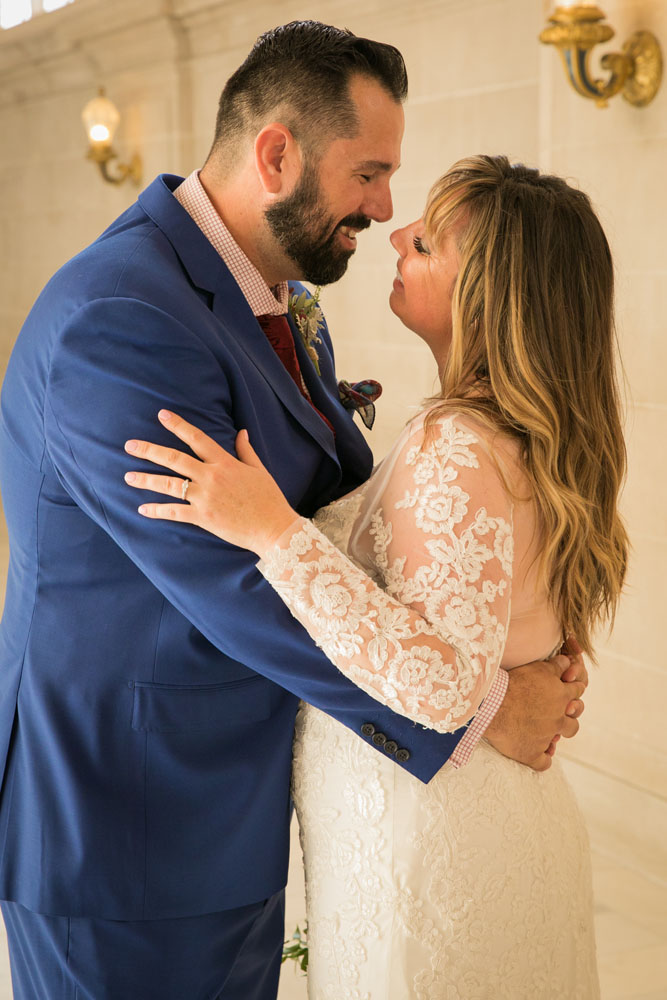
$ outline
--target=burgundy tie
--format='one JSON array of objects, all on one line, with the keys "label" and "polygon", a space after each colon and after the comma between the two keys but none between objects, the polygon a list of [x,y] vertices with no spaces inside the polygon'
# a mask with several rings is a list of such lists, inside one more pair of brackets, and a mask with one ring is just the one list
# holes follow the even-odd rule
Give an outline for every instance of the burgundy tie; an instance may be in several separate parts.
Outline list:
[{"label": "burgundy tie", "polygon": [[310,399],[301,372],[295,348],[291,329],[285,315],[267,315],[259,315],[257,319],[275,352],[303,395]]},{"label": "burgundy tie", "polygon": [[256,317],[269,342],[280,360],[302,394],[313,407],[335,436],[335,432],[330,422],[313,403],[302,375],[296,352],[291,328],[285,314],[279,315],[264,314]]}]

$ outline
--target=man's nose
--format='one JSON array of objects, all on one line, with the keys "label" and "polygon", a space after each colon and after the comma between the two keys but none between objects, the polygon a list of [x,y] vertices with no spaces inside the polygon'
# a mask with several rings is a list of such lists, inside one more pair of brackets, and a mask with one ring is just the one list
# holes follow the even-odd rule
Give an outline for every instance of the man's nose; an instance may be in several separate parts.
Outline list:
[{"label": "man's nose", "polygon": [[393,205],[389,182],[376,188],[364,202],[361,210],[368,217],[377,222],[385,222],[392,218],[393,214]]}]

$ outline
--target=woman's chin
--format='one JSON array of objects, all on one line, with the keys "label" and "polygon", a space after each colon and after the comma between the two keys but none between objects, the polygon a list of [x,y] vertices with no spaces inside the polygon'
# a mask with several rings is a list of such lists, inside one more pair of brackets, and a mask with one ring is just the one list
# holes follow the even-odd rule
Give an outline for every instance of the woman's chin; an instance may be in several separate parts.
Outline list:
[{"label": "woman's chin", "polygon": [[406,318],[405,311],[402,307],[402,296],[393,290],[389,297],[389,307],[396,317],[400,320],[404,327],[419,336],[421,336],[418,330],[416,330],[410,324]]},{"label": "woman's chin", "polygon": [[396,284],[395,282],[389,297],[389,306],[393,313],[403,322],[401,314],[401,305],[400,305],[402,296],[400,291],[396,289]]}]

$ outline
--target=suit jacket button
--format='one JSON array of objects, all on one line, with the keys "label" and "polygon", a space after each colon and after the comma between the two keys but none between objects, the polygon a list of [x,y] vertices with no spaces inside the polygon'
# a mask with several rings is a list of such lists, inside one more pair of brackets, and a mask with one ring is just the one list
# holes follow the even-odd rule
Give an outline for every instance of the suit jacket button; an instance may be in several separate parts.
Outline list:
[{"label": "suit jacket button", "polygon": [[404,748],[401,748],[396,751],[396,760],[402,763],[406,762],[410,759],[411,755],[408,750]]},{"label": "suit jacket button", "polygon": [[370,723],[366,723],[362,725],[361,730],[362,734],[367,737],[372,737],[375,732],[375,726]]},{"label": "suit jacket button", "polygon": [[372,741],[377,747],[382,747],[386,744],[387,740],[386,735],[380,732],[376,732],[372,737]]},{"label": "suit jacket button", "polygon": [[390,740],[385,743],[384,748],[385,752],[391,755],[395,754],[398,748],[398,745],[394,740]]}]

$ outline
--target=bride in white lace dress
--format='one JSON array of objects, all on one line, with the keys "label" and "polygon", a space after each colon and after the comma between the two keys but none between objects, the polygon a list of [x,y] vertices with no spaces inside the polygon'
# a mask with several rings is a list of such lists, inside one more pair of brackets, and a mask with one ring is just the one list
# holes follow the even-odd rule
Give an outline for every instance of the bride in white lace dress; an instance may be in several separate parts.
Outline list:
[{"label": "bride in white lace dress", "polygon": [[[591,629],[614,610],[624,574],[627,541],[615,505],[625,463],[614,378],[611,263],[605,238],[586,197],[563,183],[499,158],[477,157],[456,164],[432,189],[424,218],[391,236],[400,261],[390,303],[395,313],[428,342],[439,364],[443,394],[411,422],[367,483],[308,520],[296,517],[242,436],[236,446],[245,467],[180,420],[171,428],[216,470],[207,480],[190,458],[187,475],[201,486],[189,507],[147,510],[150,516],[179,516],[260,554],[262,573],[337,667],[374,697],[420,725],[451,732],[472,719],[497,673],[549,655],[572,629],[589,654]],[[482,739],[464,767],[445,766],[426,786],[391,761],[404,750],[377,731],[365,736],[385,749],[385,758],[334,719],[304,704],[297,719],[293,784],[306,866],[309,934],[309,996],[314,1000],[592,1000],[598,996],[589,858],[584,824],[559,764],[539,773],[507,758]]]}]

